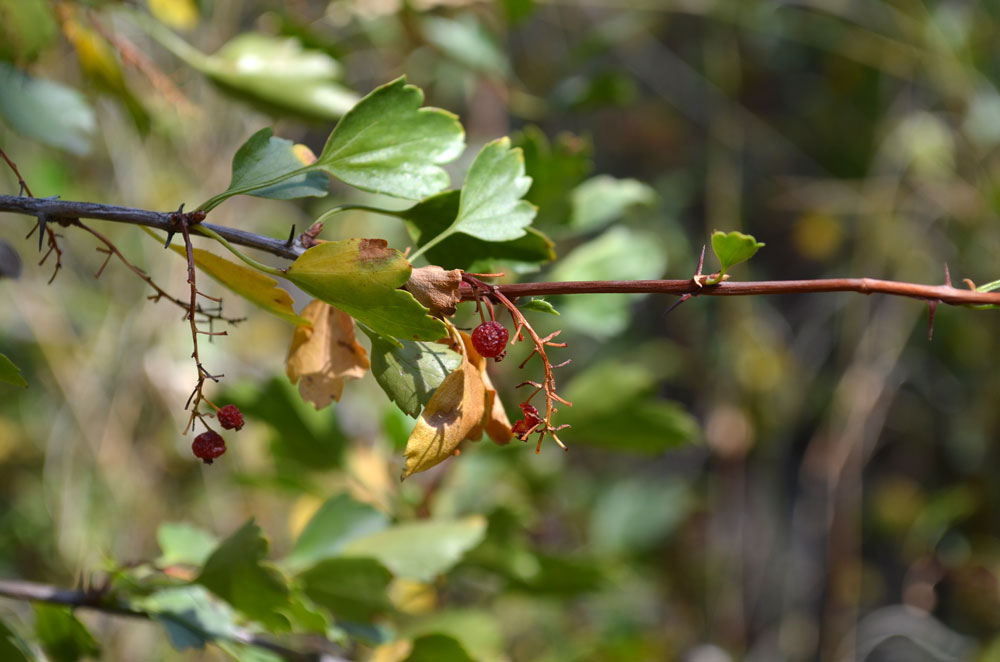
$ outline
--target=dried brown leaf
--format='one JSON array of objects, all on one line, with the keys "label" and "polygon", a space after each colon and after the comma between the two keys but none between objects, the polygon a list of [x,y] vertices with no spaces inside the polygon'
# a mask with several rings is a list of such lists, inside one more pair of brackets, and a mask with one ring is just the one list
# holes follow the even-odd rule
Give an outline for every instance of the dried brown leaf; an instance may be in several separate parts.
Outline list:
[{"label": "dried brown leaf", "polygon": [[370,367],[366,351],[356,340],[353,319],[342,311],[320,300],[313,300],[303,309],[301,316],[311,321],[313,326],[299,326],[295,329],[286,364],[286,372],[293,384],[298,383],[300,393],[304,400],[311,402],[319,410],[340,399],[346,379],[360,379]]},{"label": "dried brown leaf", "polygon": [[433,265],[414,269],[405,287],[424,306],[430,310],[431,314],[439,317],[446,316],[451,316],[455,314],[457,305],[461,300],[459,293],[459,287],[462,281],[462,271],[458,269],[448,270]]}]

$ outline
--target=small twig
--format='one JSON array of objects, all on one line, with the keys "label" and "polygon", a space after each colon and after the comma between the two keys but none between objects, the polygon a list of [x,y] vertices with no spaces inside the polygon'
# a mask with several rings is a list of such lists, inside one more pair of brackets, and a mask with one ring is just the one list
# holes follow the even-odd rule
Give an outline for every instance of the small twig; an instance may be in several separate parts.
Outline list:
[{"label": "small twig", "polygon": [[18,180],[20,189],[20,195],[24,195],[25,193],[32,198],[34,197],[28,185],[19,170],[15,162],[10,159],[4,151],[0,147],[0,155],[14,173]]}]

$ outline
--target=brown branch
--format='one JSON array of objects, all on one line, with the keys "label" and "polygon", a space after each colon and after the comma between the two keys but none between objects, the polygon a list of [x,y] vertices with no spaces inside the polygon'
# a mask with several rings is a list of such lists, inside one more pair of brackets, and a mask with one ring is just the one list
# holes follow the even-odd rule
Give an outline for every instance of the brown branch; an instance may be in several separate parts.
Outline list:
[{"label": "brown branch", "polygon": [[[1000,292],[980,292],[956,288],[949,285],[932,285],[865,278],[823,279],[774,281],[727,281],[714,285],[699,285],[693,279],[679,280],[593,281],[543,282],[498,285],[499,291],[511,298],[526,296],[607,293],[654,293],[678,295],[731,296],[849,292],[868,294],[880,293],[954,305],[1000,305]],[[463,285],[459,291],[463,300],[470,301],[475,298],[471,287]]]},{"label": "brown branch", "polygon": [[348,662],[324,652],[301,651],[292,649],[240,627],[234,626],[228,629],[229,637],[223,637],[211,632],[205,631],[197,621],[189,620],[179,613],[155,613],[133,607],[126,602],[111,598],[103,591],[82,591],[17,580],[0,580],[0,597],[33,602],[40,602],[76,608],[90,609],[113,615],[151,620],[167,618],[204,635],[206,639],[228,639],[234,642],[267,649],[293,662]]}]

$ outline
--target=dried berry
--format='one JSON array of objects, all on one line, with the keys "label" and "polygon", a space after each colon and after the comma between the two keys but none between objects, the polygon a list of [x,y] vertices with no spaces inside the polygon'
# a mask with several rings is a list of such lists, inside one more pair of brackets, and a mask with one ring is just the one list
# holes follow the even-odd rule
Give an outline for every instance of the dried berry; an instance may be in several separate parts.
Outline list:
[{"label": "dried berry", "polygon": [[511,430],[514,435],[523,440],[530,431],[541,423],[541,419],[536,407],[526,402],[519,404],[524,418],[516,421],[512,426]]},{"label": "dried berry", "polygon": [[225,406],[218,410],[216,416],[222,428],[227,430],[231,429],[240,430],[244,424],[242,414],[238,407],[231,404]]},{"label": "dried berry", "polygon": [[476,327],[471,336],[473,345],[478,353],[485,357],[500,360],[505,353],[505,348],[509,338],[509,332],[501,323],[493,320],[483,323]]},{"label": "dried berry", "polygon": [[212,464],[214,459],[225,453],[226,449],[225,442],[221,435],[211,429],[198,435],[194,440],[192,444],[192,450],[195,456],[202,460],[207,464]]}]

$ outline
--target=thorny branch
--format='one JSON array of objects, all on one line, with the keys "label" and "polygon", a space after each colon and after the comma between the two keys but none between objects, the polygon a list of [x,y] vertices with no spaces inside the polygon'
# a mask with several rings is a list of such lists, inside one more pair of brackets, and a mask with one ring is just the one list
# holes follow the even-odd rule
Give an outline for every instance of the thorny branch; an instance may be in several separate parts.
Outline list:
[{"label": "thorny branch", "polygon": [[[90,609],[113,615],[151,620],[155,618],[182,621],[185,628],[203,633],[208,640],[219,636],[203,630],[197,621],[188,619],[182,614],[157,614],[134,607],[124,601],[116,599],[105,590],[92,590],[86,591],[61,588],[44,584],[17,580],[0,580],[0,597],[33,602],[40,602],[76,608]],[[303,651],[292,649],[240,627],[233,626],[227,630],[232,642],[260,647],[271,651],[292,662],[347,662],[341,658],[322,651]]]}]

